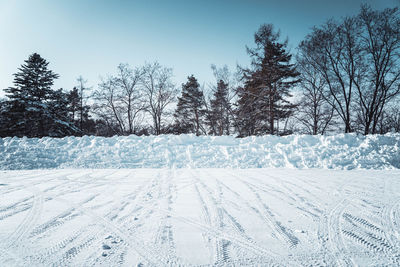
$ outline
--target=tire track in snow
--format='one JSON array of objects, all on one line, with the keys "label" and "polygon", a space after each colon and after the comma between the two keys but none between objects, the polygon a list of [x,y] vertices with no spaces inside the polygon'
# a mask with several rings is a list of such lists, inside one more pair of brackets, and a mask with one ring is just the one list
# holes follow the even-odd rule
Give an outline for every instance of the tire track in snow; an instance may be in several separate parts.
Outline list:
[{"label": "tire track in snow", "polygon": [[[305,196],[301,195],[299,191],[301,190],[312,196],[317,199],[316,204],[321,200],[308,190],[298,184],[282,179],[284,178],[279,178],[272,175],[266,175],[266,177],[275,181],[275,185],[281,189],[280,191],[276,188],[272,188],[275,192],[279,192],[282,195],[289,199],[288,203],[294,206],[301,211],[306,213],[305,216],[310,215],[312,220],[317,221],[322,213],[322,208],[315,206],[310,199],[306,198]],[[257,179],[253,176],[249,176],[250,179],[258,182],[258,186],[253,183],[250,183],[252,186],[262,191],[267,192],[263,188],[259,186],[259,184],[266,185],[264,182],[259,179]],[[303,179],[295,178],[294,177],[293,181],[300,181]],[[291,189],[288,185],[295,188],[296,190]],[[282,199],[281,197],[278,198]]]},{"label": "tire track in snow", "polygon": [[395,238],[396,238],[395,242],[398,243],[399,243],[400,235],[399,231],[400,227],[400,199],[399,199],[390,207],[389,212],[389,218],[388,216],[391,225],[391,229],[394,233]]},{"label": "tire track in snow", "polygon": [[343,232],[340,221],[346,208],[348,204],[347,200],[345,199],[338,203],[330,210],[328,216],[324,218],[327,219],[324,223],[327,225],[328,241],[335,256],[335,259],[339,267],[340,266],[351,266],[355,265],[355,264],[351,256],[346,253],[347,248],[343,240]]},{"label": "tire track in snow", "polygon": [[[47,183],[54,180],[59,180],[59,178],[63,176],[63,172],[54,174],[53,172],[49,171],[49,173],[45,173],[31,174],[24,173],[20,175],[10,178],[6,179],[5,181],[8,185],[13,184],[16,182],[19,182],[19,185],[13,187],[12,186],[10,190],[5,192],[1,192],[3,195],[6,194],[19,191],[22,190],[42,184]],[[33,180],[32,182],[28,182],[26,181],[31,181],[29,180]],[[74,171],[70,171],[71,174]],[[46,178],[50,178],[51,179],[46,179]],[[22,180],[22,184],[21,186],[21,182]]]},{"label": "tire track in snow", "polygon": [[[22,241],[28,238],[32,237],[27,235],[34,232],[34,227],[39,219],[44,202],[53,199],[51,198],[46,198],[45,200],[45,195],[56,188],[66,184],[66,182],[44,189],[46,190],[41,191],[33,185],[25,189],[29,191],[33,194],[33,203],[31,208],[28,213],[20,224],[15,230],[14,232],[9,235],[5,243],[8,244],[8,248],[15,250],[20,256],[29,254],[33,248],[28,248],[26,245],[26,241]],[[82,202],[83,204],[93,199],[95,197],[93,196],[87,199],[86,201]],[[26,252],[29,250],[29,253]]]},{"label": "tire track in snow", "polygon": [[297,262],[294,262],[283,259],[277,254],[271,251],[261,247],[240,237],[228,234],[225,232],[215,228],[211,228],[208,226],[191,219],[180,216],[172,213],[165,210],[158,210],[167,214],[168,214],[175,219],[187,224],[195,227],[202,231],[206,234],[215,238],[224,239],[233,243],[262,257],[267,257],[269,260],[274,262],[275,264],[287,266],[298,266]]},{"label": "tire track in snow", "polygon": [[[73,260],[79,255],[93,247],[94,242],[100,239],[100,233],[104,232],[104,229],[100,229],[94,230],[95,226],[93,222],[80,228],[70,239],[65,239],[51,248],[55,248],[49,257],[49,261],[47,258],[42,259],[46,262],[50,261],[52,266],[69,266],[73,265]],[[46,251],[47,253],[50,251]]]},{"label": "tire track in snow", "polygon": [[[94,224],[88,226],[82,227],[72,236],[68,237],[62,241],[55,244],[44,252],[41,252],[35,257],[46,261],[49,256],[45,256],[49,254],[56,256],[50,257],[52,265],[63,265],[61,266],[71,265],[71,261],[75,258],[79,256],[84,252],[90,250],[96,244],[100,249],[102,241],[100,238],[100,233],[104,232],[103,227],[96,231],[91,230],[94,228],[99,226]],[[71,224],[72,219],[79,219],[86,214],[70,206],[67,210],[56,216],[38,227],[34,232],[34,236],[39,235],[35,241],[36,242],[43,238],[48,237],[50,230],[57,231],[60,227],[66,223]],[[74,193],[76,187],[82,188],[81,183],[73,179],[66,179],[68,184],[73,186],[68,190],[56,195],[59,198],[67,194]],[[100,195],[108,194],[105,192],[110,188],[106,188],[99,192],[93,193],[76,205],[82,206],[92,201]],[[94,183],[83,183],[90,185],[84,187],[82,191],[92,190],[92,189],[102,185],[102,183],[97,181]],[[85,175],[79,175],[77,178],[78,179]],[[95,209],[95,207],[91,205],[90,209]],[[95,221],[93,217],[91,221]],[[42,234],[46,234],[46,236],[40,235]],[[54,199],[51,196],[50,199]]]},{"label": "tire track in snow", "polygon": [[[44,195],[54,200],[68,205],[72,208],[90,217],[95,221],[97,225],[101,225],[116,235],[121,237],[124,241],[128,243],[130,247],[134,249],[143,259],[154,265],[162,265],[166,262],[160,255],[156,255],[151,251],[147,249],[141,244],[136,241],[130,237],[129,233],[119,226],[115,225],[106,218],[101,217],[90,210],[85,208],[80,205],[67,200],[62,198],[55,194],[52,194],[48,192],[41,192],[41,195]],[[76,251],[80,250],[82,247],[78,246],[71,255],[76,255]],[[88,246],[88,245],[92,240],[83,242],[83,247]]]},{"label": "tire track in snow", "polygon": [[[213,226],[208,226],[190,219],[175,215],[171,214],[172,217],[186,223],[196,227],[203,231],[206,235],[214,237],[218,239],[227,241],[231,244],[235,245],[262,257],[270,260],[276,263],[279,262],[287,262],[283,260],[277,260],[280,256],[256,244],[250,237],[246,235],[241,231],[236,229],[236,235],[228,234],[225,228],[218,227],[218,225],[226,226],[222,221],[217,220],[216,225],[217,227]],[[216,255],[217,260],[213,265],[223,264],[226,262],[234,261],[231,258],[227,257],[226,243],[216,243],[221,247],[217,248]],[[192,171],[193,178],[197,180],[197,184],[201,185],[204,190],[207,194],[213,204],[215,212],[216,214],[217,212],[218,201],[213,197],[214,193],[212,189],[208,186],[199,178],[197,174]],[[298,264],[292,261],[290,266],[295,266]],[[238,225],[231,221],[233,227],[238,227]],[[221,215],[226,213],[221,210],[220,216]],[[219,218],[217,213],[214,217]],[[228,218],[229,221],[229,215]]]},{"label": "tire track in snow", "polygon": [[32,203],[31,205],[28,201],[34,198],[31,196],[29,197],[24,199],[20,201],[14,203],[8,206],[4,207],[0,210],[0,221],[12,216],[13,216],[30,209],[31,207],[32,209]]},{"label": "tire track in snow", "polygon": [[[253,238],[248,235],[247,235],[245,230],[235,217],[231,214],[223,207],[222,210],[229,224],[235,232],[238,235],[252,243],[256,244],[256,242]],[[222,180],[208,173],[209,178],[210,177],[214,177],[217,184],[218,191],[220,196],[222,196],[223,195],[222,190],[224,188],[230,193],[231,193],[236,197],[234,200],[243,202],[247,208],[251,210],[252,208],[250,204],[237,192],[233,190],[228,186],[221,181]],[[224,199],[224,203],[228,203],[231,206],[236,209],[240,212],[241,210],[239,206],[234,202],[232,201],[227,201],[230,199]]]},{"label": "tire track in snow", "polygon": [[[217,178],[214,176],[218,184],[219,184],[229,192],[233,194],[235,197],[235,202],[239,201],[246,207],[246,211],[252,211],[264,222],[266,222],[265,215],[262,214],[262,210],[259,206],[259,208],[254,207],[254,205],[250,204],[246,199],[242,197],[242,195],[237,192],[233,190],[228,186],[222,182],[222,179]],[[229,222],[233,225],[233,227],[239,235],[246,239],[250,242],[257,244],[257,243],[254,239],[249,236],[244,234],[244,230],[241,226],[240,224],[236,224],[236,220],[234,219]],[[242,184],[248,182],[242,180],[238,177],[233,174],[229,174],[232,176]],[[269,221],[267,221],[270,226],[273,231],[275,226],[275,225],[272,224],[273,220]],[[276,221],[276,227],[282,227],[285,231],[286,229],[279,223],[281,222]],[[235,208],[238,206],[235,204],[230,206]],[[251,186],[256,187],[253,183],[249,183]],[[233,218],[229,213],[227,215],[228,217]],[[263,192],[269,193],[269,192],[262,189]],[[209,176],[213,177],[213,175],[209,173]]]},{"label": "tire track in snow", "polygon": [[[309,217],[313,220],[318,220],[322,211],[314,209],[316,207],[314,206],[312,207],[312,211],[310,211],[310,206],[306,205],[305,201],[294,197],[291,195],[290,190],[284,189],[284,187],[280,186],[281,190],[275,188],[269,187],[262,183],[262,185],[258,185],[254,183],[247,181],[245,181],[249,184],[254,188],[258,190],[276,198],[294,207],[302,212],[305,216]],[[277,193],[271,193],[271,190],[275,192]],[[282,191],[285,190],[286,192]],[[285,197],[286,199],[283,198]]]},{"label": "tire track in snow", "polygon": [[[359,207],[362,203],[361,199],[375,190],[376,186],[371,181],[359,187],[360,181],[349,179],[340,185],[338,191],[343,199],[327,211],[322,218],[319,225],[318,237],[327,257],[327,260],[331,262],[335,260],[337,265],[344,266],[356,265],[353,254],[346,243],[362,247],[366,250],[364,258],[371,259],[377,255],[385,256],[386,258],[391,259],[397,264],[396,256],[393,257],[394,248],[391,241],[388,237],[386,229],[387,228],[384,224],[380,225],[364,218],[373,218],[371,209],[364,209]],[[378,190],[375,195],[371,194],[376,200],[378,195],[385,195],[383,191]],[[360,216],[349,212],[353,209],[361,213]],[[325,233],[329,234],[325,238]]]},{"label": "tire track in snow", "polygon": [[[122,198],[120,203],[120,207],[115,210],[115,212],[111,211],[105,215],[106,217],[113,221],[116,220],[121,225],[125,225],[129,218],[139,218],[136,216],[143,215],[146,220],[152,212],[153,205],[155,205],[157,201],[146,201],[147,194],[153,190],[156,182],[157,177],[152,178],[154,179],[150,179],[145,183],[141,184],[134,192],[129,194]],[[119,216],[122,212],[126,210],[129,206],[131,208],[130,212],[123,216]],[[147,212],[143,213],[140,212]]]},{"label": "tire track in snow", "polygon": [[[30,236],[31,238],[42,234],[45,233],[50,230],[55,228],[55,229],[79,216],[80,214],[78,211],[77,213],[75,208],[70,208],[60,213],[44,223],[40,225],[39,225],[32,230]],[[77,204],[77,205],[81,206],[87,203],[88,203],[100,195],[100,193],[96,193],[96,194],[90,196],[85,199]]]},{"label": "tire track in snow", "polygon": [[120,237],[126,242],[144,259],[151,264],[156,265],[163,265],[167,262],[159,255],[155,254],[150,250],[149,250],[130,236],[129,232],[126,231],[123,227],[115,225],[112,221],[97,214],[88,209],[81,206],[77,206],[77,205],[67,200],[54,196],[54,199],[58,201],[66,204],[82,212],[90,217],[95,220],[97,224],[99,224],[103,226],[116,235]]},{"label": "tire track in snow", "polygon": [[[319,217],[322,213],[322,208],[314,205],[312,201],[311,202],[309,198],[307,198],[299,192],[294,191],[299,189],[307,193],[309,195],[307,196],[312,196],[318,201],[314,201],[314,203],[318,203],[320,199],[314,195],[308,190],[302,186],[298,184],[293,183],[289,181],[283,181],[274,177],[275,181],[279,182],[282,187],[287,190],[287,192],[296,198],[296,203],[301,203],[308,212],[309,213],[314,215],[315,216]],[[298,181],[302,179],[294,179]],[[307,209],[312,209],[312,211],[310,211]],[[292,188],[288,187],[289,184]],[[296,189],[291,189],[294,188]]]},{"label": "tire track in snow", "polygon": [[[387,197],[388,204],[384,206],[383,211],[383,218],[382,223],[386,223],[387,229],[387,236],[391,241],[393,245],[400,245],[400,220],[399,216],[400,198],[398,192],[393,188],[399,188],[398,184],[396,179],[390,179],[391,183],[387,183],[387,178],[384,178],[383,180],[385,187],[385,192],[384,196],[388,196]],[[395,183],[398,186],[394,186]]]},{"label": "tire track in snow", "polygon": [[264,202],[254,186],[240,178],[235,177],[240,181],[250,190],[255,197],[257,201],[256,205],[259,207],[255,209],[259,211],[257,212],[271,228],[278,237],[289,245],[289,248],[292,248],[298,245],[300,241],[291,231],[291,230],[282,225],[282,223],[274,219],[273,220],[274,215],[271,210]]},{"label": "tire track in snow", "polygon": [[[224,222],[225,216],[225,210],[222,206],[222,193],[218,187],[217,192],[218,200],[214,197],[214,193],[212,189],[208,186],[199,178],[197,173],[192,172],[192,176],[196,181],[200,185],[201,185],[204,191],[207,192],[207,197],[211,200],[207,202],[213,205],[209,208],[206,209],[210,211],[212,210],[214,215],[214,221],[210,221],[210,225],[221,231],[227,231],[227,226]],[[213,254],[215,258],[214,261],[214,265],[218,265],[222,264],[230,259],[230,253],[229,251],[231,246],[231,242],[229,240],[221,239],[216,238],[214,243],[215,251]],[[208,206],[202,197],[204,205]]]},{"label": "tire track in snow", "polygon": [[32,207],[28,213],[22,221],[12,233],[6,238],[5,245],[7,247],[9,247],[17,245],[19,241],[25,237],[32,229],[33,227],[36,223],[39,218],[43,204],[43,196],[37,190],[33,189],[34,194],[33,197],[33,202]]},{"label": "tire track in snow", "polygon": [[[200,208],[202,216],[204,222],[208,227],[212,227],[211,221],[210,212],[206,203],[200,192],[197,182],[193,184],[196,192],[196,195],[198,199],[200,204]],[[202,232],[202,236],[205,243],[209,250],[211,257],[211,262],[212,260],[212,259],[216,258],[216,256],[214,252],[213,247],[211,243],[212,239],[209,236]]]},{"label": "tire track in snow", "polygon": [[[155,238],[153,239],[156,246],[160,247],[166,256],[168,265],[179,266],[183,265],[182,260],[178,256],[177,258],[176,248],[171,221],[169,215],[164,214],[161,218],[156,231]],[[156,207],[162,207],[170,212],[172,211],[171,205],[172,205],[172,186],[171,180],[175,180],[175,169],[169,169],[166,174],[164,174],[160,177],[158,194],[156,199],[158,203]]]},{"label": "tire track in snow", "polygon": [[[40,182],[30,183],[27,187],[23,186],[22,190],[27,190],[31,192],[32,196],[27,197],[12,204],[4,207],[0,207],[0,221],[7,218],[15,215],[25,211],[31,208],[33,206],[29,204],[28,203],[29,200],[34,199],[35,192],[33,191],[35,186],[43,183],[43,181],[38,181]],[[68,182],[65,182],[61,183],[45,189],[43,192],[48,192],[65,185],[69,183]],[[59,193],[59,195],[63,195],[71,192],[71,190],[65,192]],[[50,179],[45,181],[44,183],[58,178],[58,175],[56,178]],[[45,202],[52,199],[44,199],[44,203]],[[21,177],[22,180],[26,177]],[[50,174],[46,176],[51,176]],[[8,211],[12,211],[8,213],[7,214]],[[37,178],[36,175],[35,178]]]},{"label": "tire track in snow", "polygon": [[[331,206],[325,208],[321,218],[321,228],[319,232],[322,240],[322,234],[329,232],[328,227],[332,226],[333,236],[338,234],[344,243],[332,249],[329,237],[325,241],[325,250],[320,253],[308,253],[300,254],[296,252],[291,255],[278,255],[274,258],[262,253],[263,246],[257,253],[246,245],[252,240],[246,240],[245,235],[241,235],[240,227],[241,219],[236,226],[229,216],[235,219],[236,212],[239,208],[244,207],[243,212],[258,220],[254,209],[246,209],[246,199],[256,199],[253,194],[247,198],[247,187],[235,183],[231,185],[229,181],[222,179],[216,174],[213,179],[207,179],[210,175],[208,174],[201,178],[205,186],[196,181],[184,185],[178,183],[173,179],[170,183],[179,185],[170,187],[170,191],[175,195],[179,189],[191,186],[199,191],[212,216],[215,215],[212,201],[208,195],[211,194],[222,209],[224,228],[220,230],[227,236],[231,238],[229,246],[232,253],[222,261],[215,261],[214,265],[271,265],[280,263],[287,266],[292,266],[296,264],[329,266],[360,263],[368,264],[396,266],[400,264],[397,257],[399,246],[399,201],[398,184],[394,184],[389,178],[387,187],[393,191],[383,191],[374,185],[377,181],[369,180],[368,185],[356,186],[364,181],[360,179],[353,179],[350,186],[343,190],[345,178],[333,184],[330,180],[326,190],[336,190],[333,194],[324,194]],[[64,257],[63,265],[71,265],[85,262],[85,265],[106,265],[127,264],[125,257],[128,248],[132,248],[132,243],[123,241],[119,247],[111,250],[107,257],[102,257],[97,249],[103,241],[102,234],[109,233],[117,238],[121,237],[97,219],[83,212],[76,210],[82,217],[89,218],[99,232],[99,234],[90,231],[79,234],[77,239],[67,242],[68,236],[63,236],[54,243],[48,244],[56,251],[54,257],[47,256],[49,260],[45,261],[43,265],[53,264]],[[144,241],[139,237],[143,228],[139,224],[148,225],[148,220],[154,220],[159,218],[156,206],[160,203],[164,203],[170,194],[165,186],[161,186],[161,181],[155,181],[154,187],[143,188],[145,196],[149,191],[154,198],[148,198],[126,194],[112,202],[103,201],[105,207],[95,211],[92,205],[96,199],[85,207],[96,214],[109,220],[117,227],[122,221],[122,231],[139,242]],[[99,188],[90,186],[96,182],[86,184],[72,181],[65,186],[50,190],[49,194],[43,194],[45,204],[53,195],[65,199],[76,196],[83,197],[78,194],[68,194],[81,187],[84,194],[96,192]],[[60,229],[59,226],[51,227],[44,235],[40,233],[35,234],[35,229],[40,231],[39,225],[33,228],[32,232],[23,235],[19,242],[28,237],[28,246],[41,240],[42,250],[33,248],[30,254],[39,255],[49,253],[42,249],[46,246],[46,240],[55,236],[53,230]],[[211,240],[222,238],[220,233],[211,232],[212,224],[203,219],[194,221],[205,227],[191,225]],[[10,249],[7,254],[4,250],[0,251],[0,265],[19,264],[15,258],[14,250]],[[268,200],[262,195],[268,192],[267,187],[257,183],[253,176],[246,180],[260,195],[263,201]],[[344,207],[338,207],[334,214],[339,214],[338,219],[332,218],[329,225],[327,219],[322,218],[331,212],[335,207],[335,200],[345,196]],[[123,213],[117,210],[115,220],[107,216],[109,210],[113,208],[112,204],[124,202]],[[28,255],[21,249],[25,257],[16,257],[34,265],[41,261]],[[165,254],[161,252],[160,261],[156,264],[165,265],[171,262]],[[27,207],[29,212],[33,205],[33,196],[23,204],[19,204],[19,207]],[[248,251],[247,257],[234,258],[243,251]],[[156,247],[146,245],[147,251],[158,252]],[[114,181],[102,181],[98,183],[107,186],[112,185]],[[286,183],[287,187],[295,192],[294,185]],[[121,217],[126,214],[130,217],[126,220],[120,221]],[[371,203],[378,206],[374,211],[370,210]],[[368,201],[370,205],[362,206],[363,200]],[[71,225],[67,219],[68,224],[62,224],[64,229]],[[301,190],[299,196],[309,196]],[[137,215],[141,218],[137,221],[132,220]],[[311,202],[320,206],[312,197]],[[154,211],[153,216],[146,217],[149,213]],[[240,244],[235,241],[237,239],[245,243]],[[176,229],[170,228],[171,232],[175,233]],[[380,250],[379,246],[380,242],[384,244]],[[64,211],[72,209],[69,205]],[[241,199],[239,193],[245,193]],[[254,206],[251,200],[247,204]],[[198,193],[194,190],[193,198]],[[294,199],[299,202],[298,198],[293,195]],[[121,183],[117,188],[126,185]],[[273,208],[277,207],[266,202]],[[64,255],[69,251],[69,257]],[[335,193],[339,187],[339,194]],[[347,263],[343,258],[349,259]],[[287,262],[281,261],[283,257]],[[62,235],[61,230],[57,235]],[[49,218],[45,223],[53,219]],[[241,215],[236,217],[242,219]],[[56,245],[63,248],[58,249]],[[281,192],[286,193],[287,189]],[[83,228],[88,227],[82,224]],[[295,180],[293,184],[298,184]],[[141,219],[145,219],[144,223]]]},{"label": "tire track in snow", "polygon": [[[223,222],[226,221],[226,211],[223,207],[222,204],[223,200],[222,199],[222,192],[220,186],[216,183],[217,188],[216,195],[217,193],[218,200],[215,198],[213,194],[210,194],[209,196],[213,204],[216,209],[218,217],[218,219],[217,226],[219,223],[220,230],[223,231],[227,231],[227,225]],[[216,265],[224,264],[232,258],[231,253],[232,255],[231,248],[231,243],[229,240],[219,239],[217,241],[217,256],[216,261],[217,259]]]},{"label": "tire track in snow", "polygon": [[64,249],[70,245],[81,236],[85,229],[81,227],[79,230],[74,231],[71,233],[65,238],[60,241],[51,244],[50,246],[43,249],[40,249],[36,251],[33,251],[29,257],[32,263],[33,262],[43,264],[47,263],[55,265],[53,264],[59,259],[55,258],[60,254],[63,253]]},{"label": "tire track in snow", "polygon": [[391,264],[400,265],[400,250],[398,234],[398,226],[395,225],[392,215],[400,203],[399,192],[398,194],[399,182],[395,177],[377,177],[371,176],[363,186],[359,192],[357,191],[370,206],[367,210],[367,213],[362,213],[358,216],[351,217],[347,216],[348,224],[355,229],[349,237],[359,244],[367,248],[375,254],[380,255],[380,259],[386,258],[391,261]]},{"label": "tire track in snow", "polygon": [[[140,224],[132,224],[127,222],[127,218],[138,216],[137,211],[145,211],[145,217],[141,218],[141,221],[146,220],[152,212],[153,205],[157,205],[156,201],[151,201],[152,197],[156,194],[155,190],[158,183],[159,174],[139,188],[136,192],[140,194],[134,196],[133,198],[131,193],[122,200],[128,202],[133,201],[134,210],[131,211],[126,218],[120,218],[118,226],[108,215],[101,217],[103,216],[97,217],[103,220],[106,224],[108,230],[111,230],[112,235],[119,236],[127,248],[133,248],[139,256],[153,265],[165,264],[168,260],[163,256],[158,253],[151,252],[154,248],[147,249],[148,246],[141,245],[130,237],[137,231]],[[123,262],[125,252],[122,252],[114,256],[119,258],[119,261]],[[90,209],[89,211],[85,213],[90,215]]]},{"label": "tire track in snow", "polygon": [[367,220],[353,215],[349,213],[344,213],[343,215],[344,221],[342,231],[345,236],[350,240],[355,243],[365,248],[372,255],[379,255],[388,259],[393,259],[397,263],[399,263],[399,256],[398,249],[392,246],[391,242],[386,238],[385,231],[381,227],[374,224]]},{"label": "tire track in snow", "polygon": [[[9,251],[8,255],[16,255],[21,258],[26,254],[25,252],[27,249],[24,240],[38,220],[40,215],[43,204],[43,196],[34,189],[30,189],[33,191],[33,201],[32,206],[25,217],[23,219],[13,232],[5,238],[3,243],[0,246],[3,246],[2,250]],[[10,252],[11,249],[14,252]]]}]

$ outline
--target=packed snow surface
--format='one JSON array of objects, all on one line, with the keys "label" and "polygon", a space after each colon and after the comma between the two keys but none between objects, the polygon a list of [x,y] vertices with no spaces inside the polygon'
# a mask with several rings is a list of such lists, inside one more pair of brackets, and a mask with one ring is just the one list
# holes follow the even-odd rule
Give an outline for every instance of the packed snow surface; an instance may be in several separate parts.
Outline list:
[{"label": "packed snow surface", "polygon": [[245,170],[213,169],[171,169],[69,170],[0,171],[0,266],[190,266],[194,265],[211,266],[400,266],[400,170],[315,170],[249,169]]},{"label": "packed snow surface", "polygon": [[313,168],[336,169],[389,169],[400,168],[400,134],[375,135],[363,136],[352,134],[342,134],[334,136],[321,136],[295,135],[283,137],[271,136],[236,138],[229,136],[218,137],[186,135],[175,136],[171,135],[142,137],[134,136],[113,137],[109,138],[99,137],[78,137],[30,139],[26,138],[6,138],[0,139],[0,169],[88,168],[198,168]]}]

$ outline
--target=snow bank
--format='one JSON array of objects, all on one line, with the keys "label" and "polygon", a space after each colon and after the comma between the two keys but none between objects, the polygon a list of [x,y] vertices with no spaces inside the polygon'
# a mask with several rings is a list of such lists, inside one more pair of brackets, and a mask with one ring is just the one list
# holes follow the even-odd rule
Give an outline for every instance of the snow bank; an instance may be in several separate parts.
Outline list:
[{"label": "snow bank", "polygon": [[186,168],[310,168],[337,169],[389,169],[400,168],[400,134],[361,136],[353,134],[342,134],[334,136],[321,136],[295,135],[283,137],[272,136],[252,137],[240,139],[229,136],[220,137],[185,135],[175,136],[171,135],[143,137],[129,136],[107,138],[101,137],[68,137],[59,139],[51,138],[34,139],[22,138],[6,138],[0,139],[0,169],[30,169],[53,168],[163,168],[167,167]]}]

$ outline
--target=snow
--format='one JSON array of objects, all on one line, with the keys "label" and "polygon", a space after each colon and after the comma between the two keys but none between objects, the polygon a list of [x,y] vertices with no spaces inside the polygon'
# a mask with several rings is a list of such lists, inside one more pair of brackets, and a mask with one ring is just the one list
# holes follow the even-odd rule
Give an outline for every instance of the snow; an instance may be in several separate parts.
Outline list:
[{"label": "snow", "polygon": [[143,137],[131,136],[106,138],[100,137],[78,137],[30,139],[26,138],[0,138],[0,266],[275,266],[400,266],[400,134],[360,136],[352,133],[333,136],[315,136],[297,135],[282,137],[270,136],[242,138],[183,135],[179,136],[168,135]]},{"label": "snow", "polygon": [[[379,170],[269,169],[167,169],[78,169],[0,171],[0,266],[176,266],[180,265],[229,266],[400,266],[400,170]],[[297,141],[291,138],[286,139],[288,144],[295,143],[319,144],[321,139],[298,137]],[[391,142],[398,137],[374,137],[367,142],[360,142],[368,147],[373,143]],[[83,139],[73,139],[87,146],[107,139]],[[229,141],[232,146],[238,146],[234,138],[216,139],[226,148]],[[185,136],[181,142],[187,146],[189,140],[195,145],[193,137]],[[262,139],[255,138],[247,140],[249,144],[264,143]],[[125,140],[132,142],[132,138],[108,139],[117,143]],[[324,142],[336,143],[342,146],[343,140],[325,140]],[[40,144],[50,144],[56,140],[45,139]],[[153,144],[165,137],[148,139]],[[357,140],[353,135],[342,139]],[[69,143],[68,139],[56,141]]]},{"label": "snow", "polygon": [[353,134],[341,134],[334,136],[322,136],[294,135],[282,137],[273,136],[251,137],[241,139],[230,136],[215,137],[207,136],[182,135],[178,136],[170,135],[139,137],[133,135],[107,138],[101,137],[78,137],[30,139],[26,138],[6,138],[0,139],[0,169],[35,169],[58,168],[292,168],[305,169],[309,168],[328,169],[393,169],[400,168],[400,134],[373,135],[365,136]]}]

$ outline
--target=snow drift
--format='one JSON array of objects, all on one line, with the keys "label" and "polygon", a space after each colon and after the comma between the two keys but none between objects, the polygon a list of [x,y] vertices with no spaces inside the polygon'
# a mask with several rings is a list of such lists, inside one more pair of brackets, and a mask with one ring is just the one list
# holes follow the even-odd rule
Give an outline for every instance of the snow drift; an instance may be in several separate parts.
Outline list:
[{"label": "snow drift", "polygon": [[273,136],[249,137],[240,139],[229,136],[216,137],[206,136],[182,135],[178,136],[170,135],[142,137],[134,136],[122,136],[109,138],[86,136],[82,137],[50,138],[6,138],[0,139],[0,169],[31,169],[54,168],[202,168],[312,168],[335,169],[391,169],[400,168],[400,134],[394,134],[361,136],[354,134],[342,134],[334,136],[320,136],[296,135],[281,137]]}]

